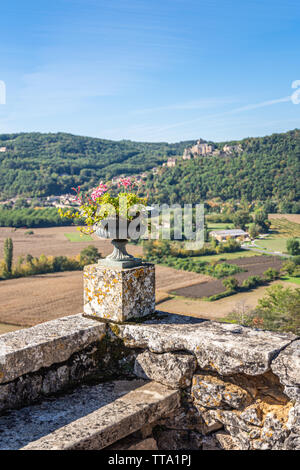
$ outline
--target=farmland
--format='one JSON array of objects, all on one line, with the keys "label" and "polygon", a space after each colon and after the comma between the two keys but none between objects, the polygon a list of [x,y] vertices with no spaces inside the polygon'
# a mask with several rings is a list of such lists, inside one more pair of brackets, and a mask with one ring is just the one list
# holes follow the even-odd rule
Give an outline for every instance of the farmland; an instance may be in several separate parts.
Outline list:
[{"label": "farmland", "polygon": [[162,303],[158,305],[158,309],[162,311],[178,314],[184,314],[192,316],[214,320],[221,320],[223,319],[236,308],[242,306],[246,306],[251,309],[256,307],[258,300],[264,296],[267,288],[273,285],[282,284],[285,288],[289,287],[293,288],[297,287],[294,283],[280,281],[273,281],[269,286],[261,286],[256,289],[255,290],[243,293],[238,293],[232,296],[220,299],[214,302],[208,302],[204,300],[184,297],[174,297],[166,300]]},{"label": "farmland", "polygon": [[[63,316],[81,312],[83,304],[83,274],[79,271],[54,273],[4,281],[0,281],[0,333],[5,333],[21,327],[32,326],[42,322]],[[26,234],[27,229],[19,229],[13,232],[11,228],[0,228],[0,249],[2,250],[4,238],[12,237],[14,244],[14,258],[31,253],[34,257],[43,254],[57,256],[62,255],[75,256],[85,247],[89,245],[96,246],[104,257],[112,251],[110,240],[100,240],[92,235],[92,242],[81,238],[75,227],[57,227],[53,228],[35,229],[32,235]],[[158,301],[168,297],[168,292],[172,287],[177,288],[208,281],[210,277],[199,274],[185,272],[162,266],[156,266],[156,296]],[[129,245],[127,250],[134,255],[141,255],[141,246]],[[72,233],[75,237],[71,242],[65,235]]]},{"label": "farmland", "polygon": [[271,214],[269,218],[271,222],[270,233],[266,238],[262,239],[255,239],[255,245],[260,248],[273,252],[277,252],[286,253],[287,251],[286,244],[288,239],[293,238],[297,238],[300,242],[300,215],[294,214]]},{"label": "farmland", "polygon": [[[0,282],[0,333],[5,333],[12,330],[29,326],[66,315],[74,314],[82,311],[82,271],[53,273],[3,281]],[[253,308],[266,289],[265,285],[252,291],[238,294],[209,303],[200,297],[206,297],[225,290],[221,281],[205,275],[179,270],[164,266],[156,265],[156,299],[160,310],[204,317],[213,319],[225,317],[234,307],[239,302],[245,301]],[[111,252],[110,240],[101,240],[93,235],[87,238],[81,237],[75,226],[63,227],[34,229],[32,234],[28,234],[28,229],[22,229],[0,228],[0,250],[2,250],[4,238],[11,237],[14,243],[14,260],[29,253],[35,256],[39,256],[43,253],[47,255],[57,256],[62,255],[75,256],[84,248],[89,245],[95,246],[104,257]],[[201,257],[208,261],[219,261],[225,258],[227,263],[237,264],[247,271],[235,275],[240,281],[254,274],[262,274],[269,266],[279,269],[282,261],[270,256],[258,256],[249,251]],[[135,256],[139,256],[143,253],[140,245],[128,245],[128,251]],[[296,286],[294,279],[287,279],[280,282],[284,285]]]},{"label": "farmland", "polygon": [[[280,269],[282,265],[282,261],[275,257],[267,256],[254,256],[250,257],[241,257],[235,260],[227,261],[230,264],[235,264],[241,267],[245,271],[238,273],[234,276],[240,283],[250,276],[257,275],[261,276],[268,268]],[[226,290],[221,280],[210,280],[212,281],[205,282],[198,285],[196,284],[171,291],[176,295],[193,298],[198,298],[209,297],[220,293]]]},{"label": "farmland", "polygon": [[[109,240],[102,240],[93,235],[87,239],[85,236],[81,237],[81,233],[73,226],[67,226],[65,227],[37,228],[33,229],[33,234],[28,234],[28,229],[19,229],[15,230],[11,228],[0,228],[0,258],[2,258],[2,250],[4,239],[11,236],[14,246],[14,259],[16,260],[18,256],[23,256],[29,253],[33,256],[39,256],[42,254],[56,256],[62,255],[69,256],[77,256],[81,250],[89,245],[94,245],[103,256],[107,256],[112,250]],[[130,248],[132,254],[137,255],[141,254],[141,247],[132,245]]]}]

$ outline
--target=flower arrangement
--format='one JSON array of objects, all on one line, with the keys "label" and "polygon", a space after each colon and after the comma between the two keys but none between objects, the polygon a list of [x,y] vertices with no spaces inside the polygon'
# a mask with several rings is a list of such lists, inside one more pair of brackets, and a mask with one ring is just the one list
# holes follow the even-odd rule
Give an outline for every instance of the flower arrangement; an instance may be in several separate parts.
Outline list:
[{"label": "flower arrangement", "polygon": [[138,197],[134,191],[137,189],[138,185],[136,181],[128,177],[119,179],[118,186],[120,191],[116,196],[111,192],[108,184],[105,184],[101,181],[97,187],[93,189],[91,193],[83,194],[80,187],[76,188],[72,188],[76,194],[74,200],[79,203],[79,207],[77,211],[69,209],[65,211],[61,208],[58,209],[61,217],[66,217],[72,219],[84,219],[85,226],[78,229],[85,234],[90,234],[96,232],[99,224],[109,218],[113,217],[118,220],[120,218],[129,222],[135,219],[145,207],[147,202],[147,198]]}]

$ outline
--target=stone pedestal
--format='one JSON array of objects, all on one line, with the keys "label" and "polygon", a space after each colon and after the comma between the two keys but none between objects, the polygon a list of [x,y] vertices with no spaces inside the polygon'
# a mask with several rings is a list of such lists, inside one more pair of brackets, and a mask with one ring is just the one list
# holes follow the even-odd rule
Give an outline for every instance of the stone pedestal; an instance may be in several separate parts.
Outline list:
[{"label": "stone pedestal", "polygon": [[144,263],[137,267],[121,269],[114,267],[110,267],[99,264],[89,265],[84,268],[84,313],[90,315],[104,319],[117,322],[124,322],[131,319],[143,317],[155,313],[155,268],[153,264]]}]

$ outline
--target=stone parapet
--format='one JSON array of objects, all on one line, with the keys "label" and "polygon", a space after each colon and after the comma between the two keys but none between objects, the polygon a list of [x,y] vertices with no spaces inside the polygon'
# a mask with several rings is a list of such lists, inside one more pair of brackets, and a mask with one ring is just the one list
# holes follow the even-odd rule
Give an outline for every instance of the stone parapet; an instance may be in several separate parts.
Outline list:
[{"label": "stone parapet", "polygon": [[42,368],[48,367],[56,363],[61,363],[69,359],[71,355],[77,352],[93,343],[102,339],[105,334],[105,325],[93,321],[80,315],[73,315],[52,321],[46,322],[30,328],[8,333],[0,336],[0,383],[7,383],[21,376],[30,372],[34,372]]},{"label": "stone parapet", "polygon": [[[181,403],[167,416],[157,415],[146,435],[141,430],[128,428],[123,435],[127,441],[119,444],[129,448],[142,448],[148,442],[152,447],[165,450],[194,449],[280,449],[300,449],[300,375],[299,371],[300,341],[295,335],[253,329],[240,326],[157,312],[153,318],[138,324],[134,323],[117,324],[112,322],[87,318],[80,314],[0,336],[1,366],[0,409],[18,408],[52,394],[54,400],[57,393],[69,386],[75,388],[89,378],[100,381],[138,377],[158,383],[169,390],[180,391]],[[114,448],[119,448],[115,441]]]}]

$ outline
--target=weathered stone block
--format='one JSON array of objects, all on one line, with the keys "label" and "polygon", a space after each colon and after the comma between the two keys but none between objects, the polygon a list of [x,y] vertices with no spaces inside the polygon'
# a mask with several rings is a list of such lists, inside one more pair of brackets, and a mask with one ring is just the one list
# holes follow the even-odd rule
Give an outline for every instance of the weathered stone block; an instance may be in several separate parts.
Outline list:
[{"label": "weathered stone block", "polygon": [[0,450],[100,450],[137,431],[146,425],[168,415],[180,405],[180,393],[153,382],[145,382],[140,380],[128,381],[124,380],[80,387],[72,392],[58,397],[54,400],[47,400],[35,405],[7,413],[0,418],[1,437],[0,442]]},{"label": "weathered stone block", "polygon": [[105,335],[106,330],[105,325],[79,315],[73,315],[40,324],[31,328],[15,331],[0,336],[0,383],[4,383],[9,382],[21,376],[30,372],[34,372],[44,367],[49,367],[56,363],[61,363],[69,359],[74,353],[79,351],[93,343],[102,339]]},{"label": "weathered stone block", "polygon": [[271,364],[272,371],[279,377],[281,383],[287,386],[300,386],[300,340],[298,340],[293,342],[280,353],[275,360]]},{"label": "weathered stone block", "polygon": [[204,423],[204,425],[202,425],[202,431],[204,434],[208,434],[212,432],[223,428],[223,424],[221,420],[220,414],[218,410],[210,409],[197,405],[196,404],[196,408],[199,414],[199,415]]},{"label": "weathered stone block", "polygon": [[240,450],[238,446],[230,434],[225,432],[226,431],[221,431],[217,433],[216,432],[215,436],[220,445],[222,449],[227,450]]},{"label": "weathered stone block", "polygon": [[230,408],[239,409],[251,402],[251,398],[247,392],[247,391],[236,385],[223,381],[217,377],[204,374],[198,374],[193,376],[193,381],[191,393],[196,402],[205,407],[226,409]]},{"label": "weathered stone block", "polygon": [[145,263],[140,266],[126,269],[108,267],[97,264],[86,266],[84,270],[84,312],[89,315],[116,322],[123,322],[130,319],[143,317],[155,313],[155,269],[154,265]]},{"label": "weathered stone block", "polygon": [[146,379],[151,379],[173,388],[183,388],[188,387],[191,383],[192,376],[196,368],[196,360],[192,355],[171,353],[157,354],[146,351],[136,356],[134,371],[137,376]]},{"label": "weathered stone block", "polygon": [[257,330],[237,325],[206,321],[196,324],[188,317],[172,324],[173,319],[172,315],[165,315],[166,319],[162,319],[158,316],[157,321],[152,319],[151,324],[147,323],[140,325],[127,324],[120,326],[118,334],[124,341],[127,346],[146,349],[159,353],[174,351],[187,351],[195,355],[201,369],[213,370],[224,376],[240,373],[251,375],[259,375],[269,371],[272,359],[295,339],[295,335],[275,332]]}]

